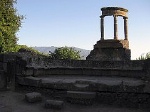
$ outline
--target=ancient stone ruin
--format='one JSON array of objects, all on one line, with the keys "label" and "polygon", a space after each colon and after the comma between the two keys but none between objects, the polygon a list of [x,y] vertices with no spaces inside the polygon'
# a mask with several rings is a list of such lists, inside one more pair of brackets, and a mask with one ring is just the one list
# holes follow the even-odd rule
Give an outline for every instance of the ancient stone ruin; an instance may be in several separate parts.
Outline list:
[{"label": "ancient stone ruin", "polygon": [[[87,58],[87,60],[52,60],[47,57],[36,56],[26,53],[28,54],[22,52],[17,54],[13,53],[9,54],[0,54],[0,89],[3,90],[7,89],[9,87],[10,90],[22,90],[35,93],[27,94],[26,97],[27,101],[35,102],[41,100],[41,95],[48,95],[49,97],[45,104],[46,108],[63,108],[63,105],[65,105],[65,102],[81,104],[90,105],[94,103],[119,104],[127,105],[131,106],[148,105],[149,108],[150,100],[150,60],[130,60],[130,53],[128,37],[127,22],[127,14],[128,10],[123,8],[115,7],[102,7],[101,24],[101,39],[95,44],[93,49],[90,54]],[[114,19],[114,39],[110,40],[104,40],[104,17],[113,15]],[[118,40],[117,29],[117,16],[122,16],[124,20],[124,24],[125,40]]]},{"label": "ancient stone ruin", "polygon": [[[131,55],[129,47],[128,34],[128,28],[127,21],[128,19],[127,14],[128,10],[123,8],[117,7],[105,7],[101,9],[102,11],[102,15],[100,16],[101,20],[101,40],[98,41],[94,46],[94,50],[92,50],[90,54],[86,59],[89,60],[94,60],[111,61],[128,60],[130,60]],[[113,16],[114,20],[114,39],[105,40],[104,37],[104,17],[107,16]],[[118,33],[117,18],[118,16],[122,16],[124,20],[124,33],[125,37],[124,40],[119,40],[118,37]]]}]

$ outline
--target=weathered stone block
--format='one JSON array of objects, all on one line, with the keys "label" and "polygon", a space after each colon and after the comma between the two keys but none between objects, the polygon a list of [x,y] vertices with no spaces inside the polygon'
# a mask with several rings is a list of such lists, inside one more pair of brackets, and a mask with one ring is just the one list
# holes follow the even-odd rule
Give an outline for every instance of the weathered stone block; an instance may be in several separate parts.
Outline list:
[{"label": "weathered stone block", "polygon": [[45,104],[45,108],[59,109],[62,109],[64,104],[64,102],[63,101],[53,100],[46,100]]},{"label": "weathered stone block", "polygon": [[27,93],[25,96],[25,100],[30,103],[33,103],[38,102],[42,100],[42,98],[41,94],[36,92],[31,92],[33,93]]},{"label": "weathered stone block", "polygon": [[53,75],[63,75],[65,70],[66,69],[57,67],[55,68],[50,68],[49,73],[45,73],[48,75],[52,74]]},{"label": "weathered stone block", "polygon": [[88,99],[95,98],[96,94],[95,92],[86,92],[72,91],[67,91],[67,97],[76,98],[83,98]]},{"label": "weathered stone block", "polygon": [[34,69],[33,74],[35,76],[45,75],[45,73],[44,68],[37,68],[39,69]]},{"label": "weathered stone block", "polygon": [[92,70],[88,68],[89,69],[85,68],[83,69],[82,70],[82,74],[85,75],[93,75],[92,72]]},{"label": "weathered stone block", "polygon": [[86,58],[88,60],[93,60],[108,61],[119,61],[130,60],[131,54],[131,52],[129,48],[127,47],[129,47],[129,43],[128,40],[101,40],[97,42],[98,43],[94,45],[94,49],[91,52]]},{"label": "weathered stone block", "polygon": [[27,85],[38,87],[39,87],[41,83],[41,79],[34,77],[27,77],[25,78],[24,79],[24,84]]},{"label": "weathered stone block", "polygon": [[27,76],[31,76],[35,73],[34,72],[33,68],[27,68],[26,71],[25,75]]},{"label": "weathered stone block", "polygon": [[67,91],[67,101],[71,102],[72,103],[83,104],[88,105],[93,103],[95,99],[96,95],[96,93],[94,92],[86,92],[72,91]]},{"label": "weathered stone block", "polygon": [[72,68],[68,68],[70,69],[65,69],[65,74],[68,75],[81,75],[82,73],[82,69]]},{"label": "weathered stone block", "polygon": [[5,90],[6,88],[6,75],[5,75],[3,70],[0,70],[0,90]]}]

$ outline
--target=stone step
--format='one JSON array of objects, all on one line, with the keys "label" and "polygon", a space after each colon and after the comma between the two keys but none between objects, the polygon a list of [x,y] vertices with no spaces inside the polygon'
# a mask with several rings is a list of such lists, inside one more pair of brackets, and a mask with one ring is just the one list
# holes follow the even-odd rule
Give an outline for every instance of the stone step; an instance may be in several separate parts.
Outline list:
[{"label": "stone step", "polygon": [[96,96],[96,92],[88,92],[74,91],[67,91],[67,101],[71,103],[83,104],[88,105],[94,104],[93,103],[95,100]]},{"label": "stone step", "polygon": [[143,68],[141,67],[129,68],[123,67],[125,68],[93,68],[95,67],[89,68],[78,68],[68,67],[70,68],[63,67],[47,68],[41,68],[27,67],[26,72],[25,70],[25,75],[28,76],[37,76],[39,77],[53,75],[67,75],[71,76],[69,75],[84,76],[106,76],[110,77],[115,76],[123,77],[136,78],[140,79],[146,76],[144,74],[143,72]]},{"label": "stone step", "polygon": [[135,79],[131,78],[111,77],[71,77],[60,77],[58,76],[54,77],[48,76],[50,77],[40,77],[42,78],[36,77],[18,77],[17,80],[18,84],[28,86],[44,88],[49,89],[65,90],[70,91],[94,91],[92,92],[97,91],[114,92],[144,92],[145,82],[142,80]]}]

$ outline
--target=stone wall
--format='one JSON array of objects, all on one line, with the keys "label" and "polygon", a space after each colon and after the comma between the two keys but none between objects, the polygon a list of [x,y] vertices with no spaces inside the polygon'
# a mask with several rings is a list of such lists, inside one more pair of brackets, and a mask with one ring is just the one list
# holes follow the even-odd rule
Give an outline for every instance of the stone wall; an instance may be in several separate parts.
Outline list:
[{"label": "stone wall", "polygon": [[22,59],[22,58],[17,56],[16,54],[12,53],[8,54],[0,54],[0,90],[5,90],[9,88],[9,89],[14,90],[15,90],[15,83],[16,83],[15,79],[18,74],[22,74],[25,68],[26,64],[27,63],[23,60]]},{"label": "stone wall", "polygon": [[139,69],[143,69],[144,63],[144,61],[142,60],[125,61],[100,61],[84,60],[52,60],[48,58],[43,58],[38,57],[34,58],[31,58],[27,60],[27,67],[41,68],[45,68],[62,67],[67,67],[84,68],[101,68],[101,69],[103,68],[107,69],[111,68],[116,69],[132,69],[130,70]]},{"label": "stone wall", "polygon": [[132,78],[145,79],[148,77],[144,74],[146,73],[142,70],[134,70],[112,69],[105,69],[89,68],[67,68],[63,67],[49,68],[29,68],[31,67],[27,68],[26,69],[25,75],[28,76],[33,76],[37,77],[40,76],[57,75],[74,75],[79,76],[77,75],[84,76],[98,76],[115,77],[127,77]]},{"label": "stone wall", "polygon": [[146,81],[147,81],[147,86],[149,85],[150,79],[150,64],[149,60],[142,61],[142,60],[122,61],[102,61],[82,60],[52,60],[48,58],[40,57],[37,56],[24,58],[24,60],[20,57],[12,55],[0,55],[0,66],[1,70],[0,75],[1,84],[0,85],[4,87],[4,85],[8,84],[8,80],[5,83],[5,79],[11,79],[10,80],[11,84],[14,85],[15,80],[14,76],[19,76],[23,77],[32,76],[36,77],[52,75],[68,75],[87,76],[92,76],[119,77],[124,77],[140,79]]},{"label": "stone wall", "polygon": [[27,64],[24,75],[29,76],[36,76],[55,75],[77,75],[98,76],[119,76],[123,77],[140,78],[144,79],[148,76],[146,74],[145,63],[146,61],[141,60],[123,61],[101,61],[83,60],[52,60],[48,58],[38,57],[31,58],[33,57],[29,58],[27,58]]},{"label": "stone wall", "polygon": [[3,70],[0,70],[0,90],[5,90],[6,88],[6,78]]}]

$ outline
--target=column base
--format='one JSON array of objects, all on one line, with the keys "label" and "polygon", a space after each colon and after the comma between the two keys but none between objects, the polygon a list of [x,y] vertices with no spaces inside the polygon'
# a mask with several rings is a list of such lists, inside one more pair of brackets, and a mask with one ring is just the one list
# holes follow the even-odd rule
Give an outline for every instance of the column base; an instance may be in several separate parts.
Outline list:
[{"label": "column base", "polygon": [[98,43],[94,45],[94,49],[91,52],[86,58],[88,60],[93,60],[108,61],[121,61],[130,60],[131,58],[131,52],[129,48],[129,41],[127,40],[101,40],[97,42]]}]

